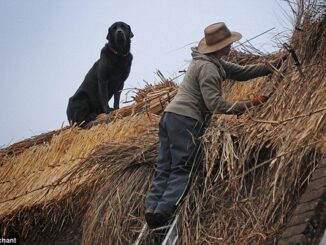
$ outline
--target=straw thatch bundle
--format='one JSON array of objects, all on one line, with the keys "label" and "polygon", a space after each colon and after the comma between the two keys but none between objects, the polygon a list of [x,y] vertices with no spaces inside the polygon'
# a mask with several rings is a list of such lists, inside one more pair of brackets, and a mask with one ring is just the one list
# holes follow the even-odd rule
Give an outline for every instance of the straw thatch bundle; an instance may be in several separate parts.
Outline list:
[{"label": "straw thatch bundle", "polygon": [[[320,1],[301,1],[296,7],[292,5],[296,18],[295,28],[290,42],[303,62],[302,68],[306,78],[301,77],[290,59],[272,76],[244,83],[224,82],[225,97],[231,99],[244,99],[252,94],[272,94],[266,105],[250,110],[239,118],[235,116],[215,116],[202,138],[202,150],[203,160],[199,171],[181,208],[182,223],[181,240],[182,244],[265,244],[278,238],[297,200],[308,183],[312,172],[326,149],[326,74],[326,24],[325,5]],[[5,234],[19,234],[26,244],[50,244],[55,240],[62,244],[130,244],[137,237],[143,222],[144,199],[150,185],[157,153],[157,130],[158,116],[176,93],[177,85],[163,78],[161,84],[148,85],[135,96],[133,104],[116,111],[110,117],[101,115],[89,130],[82,130],[76,127],[68,127],[21,142],[0,150],[0,233]],[[246,63],[252,63],[272,60],[276,56],[266,57],[234,52],[229,59]]]},{"label": "straw thatch bundle", "polygon": [[[141,139],[141,134],[153,135],[151,128],[159,122],[157,116],[150,114],[145,114],[127,117],[108,124],[103,124],[96,126],[89,130],[84,130],[74,127],[64,130],[60,134],[53,136],[49,144],[30,147],[17,156],[10,155],[2,158],[0,174],[1,178],[0,216],[2,232],[12,232],[13,227],[26,237],[31,236],[36,240],[40,234],[30,233],[34,227],[41,229],[52,229],[57,225],[63,226],[71,221],[71,216],[75,216],[85,208],[93,191],[100,185],[102,175],[107,168],[110,174],[117,176],[117,170],[126,166],[119,165],[119,161],[128,165],[133,158],[141,157],[144,150],[150,141],[150,137],[146,137],[147,140]],[[110,168],[110,160],[115,167]],[[68,213],[60,211],[65,209]]]},{"label": "straw thatch bundle", "polygon": [[[298,198],[309,181],[312,172],[319,161],[321,154],[325,153],[326,113],[326,59],[326,21],[325,12],[326,6],[317,1],[302,1],[302,5],[298,5],[298,13],[305,13],[297,16],[296,28],[291,39],[291,44],[303,61],[302,68],[306,78],[302,78],[289,59],[283,68],[284,74],[275,73],[270,79],[258,79],[249,86],[250,90],[257,94],[269,94],[274,90],[267,104],[260,108],[252,110],[238,119],[229,116],[215,118],[203,138],[205,160],[204,165],[205,178],[204,185],[200,186],[201,179],[194,185],[193,190],[185,202],[183,213],[185,221],[183,227],[183,238],[185,243],[195,241],[199,243],[244,244],[262,244],[273,241],[281,231]],[[249,90],[241,88],[244,85],[235,85],[227,92],[227,97],[234,98],[245,95]]]}]

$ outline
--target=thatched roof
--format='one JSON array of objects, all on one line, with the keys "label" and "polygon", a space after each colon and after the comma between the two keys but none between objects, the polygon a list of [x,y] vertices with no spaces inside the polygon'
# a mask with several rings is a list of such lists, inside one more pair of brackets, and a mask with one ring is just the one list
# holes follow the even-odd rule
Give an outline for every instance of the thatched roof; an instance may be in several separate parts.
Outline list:
[{"label": "thatched roof", "polygon": [[[244,99],[252,94],[272,94],[266,105],[250,110],[239,118],[235,116],[216,116],[202,138],[203,146],[203,164],[181,208],[182,223],[181,242],[185,244],[203,243],[222,244],[263,244],[274,241],[282,232],[293,207],[309,182],[311,174],[326,150],[326,25],[325,4],[319,1],[307,2],[296,11],[297,20],[293,34],[289,41],[301,59],[305,78],[301,78],[291,58],[274,75],[244,83],[234,83],[227,80],[223,86],[225,98]],[[54,240],[68,244],[128,244],[135,240],[144,222],[144,198],[150,185],[157,154],[157,125],[160,113],[177,92],[177,84],[163,78],[162,84],[148,86],[138,91],[134,104],[115,112],[111,117],[99,116],[98,124],[85,131],[76,127],[68,127],[26,140],[0,150],[0,233],[5,234],[18,234],[25,243],[49,244]],[[229,59],[245,62],[270,61],[273,57],[259,57],[248,54],[234,53]]]}]

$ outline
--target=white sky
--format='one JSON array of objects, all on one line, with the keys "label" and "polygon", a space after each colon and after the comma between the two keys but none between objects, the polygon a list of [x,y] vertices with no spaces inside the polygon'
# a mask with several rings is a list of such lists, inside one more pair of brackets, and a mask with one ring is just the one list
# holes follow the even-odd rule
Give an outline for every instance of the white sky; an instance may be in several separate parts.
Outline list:
[{"label": "white sky", "polygon": [[276,50],[275,44],[271,40],[275,34],[292,29],[290,21],[284,14],[284,10],[288,11],[288,5],[280,0],[248,0],[244,1],[234,0],[221,1],[217,0],[167,0],[163,1],[137,0],[112,1],[106,0],[0,0],[0,69],[1,73],[0,86],[0,103],[1,107],[0,126],[0,147],[36,135],[60,128],[62,124],[67,125],[66,112],[68,98],[73,95],[83,80],[85,75],[99,56],[101,48],[105,45],[108,26],[117,21],[124,21],[130,25],[134,34],[131,51],[134,57],[130,75],[125,84],[125,88],[143,88],[144,80],[151,83],[159,80],[154,73],[159,68],[166,77],[174,77],[178,71],[187,67],[187,63],[190,59],[190,46],[180,48],[192,42],[199,41],[203,36],[203,30],[207,25],[217,22],[224,21],[231,30],[242,33],[244,41],[275,26],[273,31],[252,41],[255,46],[269,52]]}]

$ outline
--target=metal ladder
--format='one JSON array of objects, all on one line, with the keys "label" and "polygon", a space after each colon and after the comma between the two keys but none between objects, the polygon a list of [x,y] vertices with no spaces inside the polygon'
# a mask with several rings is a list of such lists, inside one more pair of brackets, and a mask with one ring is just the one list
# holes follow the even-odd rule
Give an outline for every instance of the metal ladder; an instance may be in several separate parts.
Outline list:
[{"label": "metal ladder", "polygon": [[[176,245],[178,241],[179,235],[178,222],[179,224],[179,214],[177,214],[174,218],[171,224],[170,224],[166,226],[157,228],[152,230],[153,232],[162,230],[168,228],[168,232],[167,232],[161,245]],[[135,242],[134,245],[141,245],[142,240],[146,233],[149,229],[147,225],[147,223],[145,223],[142,228],[142,229]]]}]

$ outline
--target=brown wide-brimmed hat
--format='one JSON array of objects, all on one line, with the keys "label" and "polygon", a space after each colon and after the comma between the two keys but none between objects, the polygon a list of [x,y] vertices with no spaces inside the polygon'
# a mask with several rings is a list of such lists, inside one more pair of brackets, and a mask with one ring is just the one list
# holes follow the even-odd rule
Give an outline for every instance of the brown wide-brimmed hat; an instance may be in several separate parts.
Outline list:
[{"label": "brown wide-brimmed hat", "polygon": [[207,26],[204,31],[205,37],[199,42],[198,47],[198,52],[204,54],[211,53],[219,50],[231,44],[236,41],[240,40],[242,36],[240,33],[236,32],[232,32],[226,27],[225,23],[221,22]]}]

